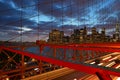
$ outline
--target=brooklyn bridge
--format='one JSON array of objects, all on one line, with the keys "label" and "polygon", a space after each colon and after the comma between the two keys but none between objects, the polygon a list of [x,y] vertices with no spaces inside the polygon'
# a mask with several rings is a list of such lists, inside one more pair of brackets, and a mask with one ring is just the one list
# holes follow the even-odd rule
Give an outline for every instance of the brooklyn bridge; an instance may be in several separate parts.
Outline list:
[{"label": "brooklyn bridge", "polygon": [[120,80],[120,21],[120,17],[119,13],[120,1],[118,0],[11,0],[7,1],[3,0],[0,0],[0,80]]}]

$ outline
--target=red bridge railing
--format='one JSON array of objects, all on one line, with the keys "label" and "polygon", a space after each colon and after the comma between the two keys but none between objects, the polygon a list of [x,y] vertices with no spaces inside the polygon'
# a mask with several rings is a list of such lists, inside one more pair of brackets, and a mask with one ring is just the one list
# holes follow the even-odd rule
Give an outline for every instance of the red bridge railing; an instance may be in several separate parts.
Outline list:
[{"label": "red bridge railing", "polygon": [[[111,80],[110,76],[108,75],[111,75],[120,76],[120,70],[112,68],[107,68],[103,66],[99,66],[87,63],[87,61],[90,62],[87,60],[90,60],[98,58],[102,56],[110,54],[112,52],[120,52],[119,45],[120,44],[113,44],[115,43],[109,44],[57,44],[41,43],[37,42],[38,47],[39,45],[40,55],[35,54],[25,51],[21,50],[17,50],[10,48],[9,48],[2,46],[0,47],[0,51],[5,50],[5,51],[9,51],[20,55],[24,58],[24,56],[25,56],[36,59],[36,60],[43,61],[58,65],[63,66],[64,66],[81,71],[92,74],[94,74],[98,75],[99,79],[102,80]],[[21,74],[24,75],[25,69],[24,65],[22,68]],[[23,65],[25,64],[20,64]],[[25,59],[21,59],[23,60]],[[2,73],[1,75],[3,75]]]}]

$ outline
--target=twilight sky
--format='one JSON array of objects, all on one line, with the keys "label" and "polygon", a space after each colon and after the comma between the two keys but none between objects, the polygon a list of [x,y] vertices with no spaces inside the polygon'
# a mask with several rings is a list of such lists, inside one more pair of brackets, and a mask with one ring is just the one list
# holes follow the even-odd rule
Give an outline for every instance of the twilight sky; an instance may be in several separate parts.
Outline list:
[{"label": "twilight sky", "polygon": [[90,28],[95,27],[97,27],[97,30],[100,31],[102,27],[105,27],[106,29],[107,34],[111,34],[114,33],[115,29],[115,25],[120,22],[120,0],[0,0],[0,40],[5,40],[5,41],[9,40],[18,41],[22,40],[20,39],[21,31],[23,35],[22,38],[23,41],[34,41],[38,39],[38,30],[39,32],[39,39],[43,39],[46,40],[51,29],[56,29],[63,30],[65,31],[65,35],[69,35],[71,34],[73,29],[82,28],[85,26],[87,26],[87,27],[90,32]]}]

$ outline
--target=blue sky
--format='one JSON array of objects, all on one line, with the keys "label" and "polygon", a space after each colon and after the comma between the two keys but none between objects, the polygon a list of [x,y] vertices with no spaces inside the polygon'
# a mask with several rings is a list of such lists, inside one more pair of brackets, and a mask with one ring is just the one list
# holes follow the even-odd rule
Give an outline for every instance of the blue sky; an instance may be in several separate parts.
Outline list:
[{"label": "blue sky", "polygon": [[[22,35],[23,41],[34,41],[39,38],[39,39],[43,39],[46,40],[51,29],[55,29],[64,30],[66,35],[70,35],[72,29],[81,28],[85,26],[89,29],[93,27],[95,27],[99,30],[103,27],[105,27],[107,31],[107,34],[112,34],[114,31],[116,23],[119,23],[120,19],[120,0],[0,0],[0,40],[8,40],[12,38],[14,38],[13,41],[20,41],[20,38],[22,37],[18,37],[21,33],[21,25],[22,27],[22,31],[23,37]],[[38,37],[38,30],[39,28],[39,33],[40,35]],[[22,13],[22,18],[21,16]],[[22,20],[22,25],[21,23]],[[39,14],[39,18],[38,16]]]}]

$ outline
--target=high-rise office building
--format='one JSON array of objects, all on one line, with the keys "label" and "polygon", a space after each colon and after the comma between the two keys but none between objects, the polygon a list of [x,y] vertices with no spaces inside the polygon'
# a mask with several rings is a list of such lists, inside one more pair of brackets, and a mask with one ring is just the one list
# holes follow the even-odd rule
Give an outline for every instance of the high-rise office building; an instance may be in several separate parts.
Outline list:
[{"label": "high-rise office building", "polygon": [[120,28],[119,24],[116,24],[115,34],[113,34],[113,42],[117,42],[120,41],[120,35],[119,26]]},{"label": "high-rise office building", "polygon": [[48,42],[53,43],[62,43],[64,35],[64,32],[62,31],[58,31],[60,30],[53,29],[52,32],[49,33],[49,37]]}]

